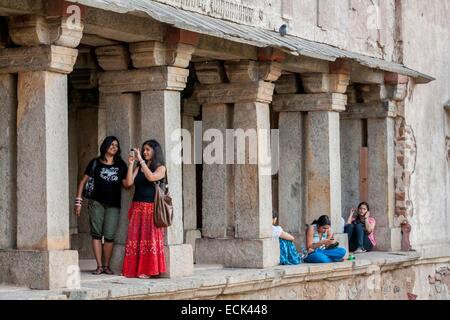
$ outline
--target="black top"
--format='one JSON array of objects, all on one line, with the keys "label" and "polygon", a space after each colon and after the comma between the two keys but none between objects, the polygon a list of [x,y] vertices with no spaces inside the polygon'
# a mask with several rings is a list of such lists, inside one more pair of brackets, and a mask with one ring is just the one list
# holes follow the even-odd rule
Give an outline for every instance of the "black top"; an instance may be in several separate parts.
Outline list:
[{"label": "black top", "polygon": [[154,202],[155,192],[155,183],[150,181],[146,178],[144,173],[139,169],[134,181],[135,191],[133,199],[133,201],[138,202]]},{"label": "black top", "polygon": [[127,165],[122,159],[118,164],[108,165],[104,164],[98,159],[92,159],[89,163],[85,171],[85,175],[90,175],[94,160],[97,162],[94,172],[94,191],[91,199],[112,207],[121,208],[121,196],[122,180],[126,178],[127,172]]}]

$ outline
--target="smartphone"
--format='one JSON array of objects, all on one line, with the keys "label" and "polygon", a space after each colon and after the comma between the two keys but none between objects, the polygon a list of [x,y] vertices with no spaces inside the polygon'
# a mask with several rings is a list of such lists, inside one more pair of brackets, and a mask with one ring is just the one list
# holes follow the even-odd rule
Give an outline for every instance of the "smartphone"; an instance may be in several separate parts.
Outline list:
[{"label": "smartphone", "polygon": [[135,157],[135,152],[132,148],[129,153],[130,158],[131,157]]}]

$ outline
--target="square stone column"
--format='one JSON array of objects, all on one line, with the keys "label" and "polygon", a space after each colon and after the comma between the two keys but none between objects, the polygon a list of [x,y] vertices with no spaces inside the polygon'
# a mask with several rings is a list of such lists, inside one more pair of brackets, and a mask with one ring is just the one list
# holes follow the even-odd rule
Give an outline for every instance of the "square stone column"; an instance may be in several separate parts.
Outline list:
[{"label": "square stone column", "polygon": [[[234,226],[234,238],[226,239],[202,239],[197,241],[196,257],[198,263],[220,263],[228,267],[263,268],[279,264],[279,244],[271,235],[272,190],[270,148],[270,128],[269,105],[272,99],[274,85],[269,81],[275,81],[281,75],[281,67],[275,63],[262,63],[251,61],[242,61],[238,62],[226,62],[225,68],[231,84],[204,84],[198,88],[196,98],[204,105],[218,105],[215,119],[223,126],[224,104],[234,103],[233,125],[235,138],[234,143],[235,164],[234,169],[234,213],[235,217]],[[223,226],[225,218],[220,218]]]},{"label": "square stone column", "polygon": [[17,120],[17,77],[12,74],[0,74],[0,98],[2,102],[2,115],[0,118],[0,208],[0,249],[13,249],[16,245],[16,237],[17,219],[16,212],[17,196],[16,175],[10,174],[17,171],[16,167],[17,161],[17,135],[16,130]]}]

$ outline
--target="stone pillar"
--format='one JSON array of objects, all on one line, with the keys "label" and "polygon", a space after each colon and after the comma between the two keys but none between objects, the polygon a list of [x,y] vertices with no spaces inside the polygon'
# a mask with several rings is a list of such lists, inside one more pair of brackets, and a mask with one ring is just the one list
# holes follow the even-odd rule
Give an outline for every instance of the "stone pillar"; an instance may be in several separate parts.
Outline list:
[{"label": "stone pillar", "polygon": [[[124,99],[128,101],[125,105],[135,104],[137,110],[133,115],[129,108],[127,114],[119,117],[115,114],[115,126],[122,122],[136,123],[136,127],[132,130],[131,127],[127,129],[130,135],[129,141],[139,145],[150,138],[159,141],[165,153],[169,184],[174,206],[174,218],[172,226],[166,229],[165,243],[167,272],[164,276],[169,277],[176,277],[190,275],[193,271],[192,246],[183,243],[182,183],[182,171],[181,162],[173,156],[173,152],[181,143],[181,136],[173,133],[181,128],[180,93],[185,87],[189,72],[186,68],[193,50],[192,46],[179,43],[175,44],[162,43],[151,41],[130,44],[130,48],[132,64],[139,69],[120,71],[110,71],[102,74],[99,80],[101,96],[110,96],[112,100]],[[141,93],[136,102],[131,104],[131,94],[125,92]],[[119,111],[120,101],[116,103]],[[135,138],[130,137],[134,131]],[[122,223],[121,228],[128,224]],[[123,254],[118,255],[122,260]],[[124,103],[122,102],[122,113]]]},{"label": "stone pillar", "polygon": [[17,77],[12,74],[0,74],[0,99],[2,103],[3,112],[0,118],[0,208],[0,249],[14,249],[16,245],[17,211],[16,207],[17,199],[16,194],[17,190],[16,183],[16,177],[13,173],[17,172],[16,166],[17,144],[16,124],[17,112]]},{"label": "stone pillar", "polygon": [[185,99],[182,108],[182,128],[189,131],[191,139],[189,142],[191,151],[189,159],[190,163],[183,162],[182,169],[183,175],[182,179],[183,195],[183,215],[184,237],[184,243],[192,245],[194,261],[195,264],[195,245],[196,239],[201,239],[201,232],[197,227],[197,192],[196,165],[194,159],[195,146],[194,137],[195,132],[194,127],[195,118],[200,114],[200,106],[195,99]]},{"label": "stone pillar", "polygon": [[305,221],[309,224],[320,216],[325,214],[330,216],[332,225],[335,231],[335,236],[344,246],[346,238],[339,235],[341,223],[341,178],[339,112],[344,111],[347,100],[345,93],[350,77],[346,74],[329,74],[313,73],[301,75],[304,88],[307,94],[285,94],[276,96],[273,105],[275,111],[282,112],[307,112],[304,122],[305,142],[304,148],[305,174]]},{"label": "stone pillar", "polygon": [[[230,83],[226,84],[202,84],[197,91],[197,99],[204,105],[220,105],[234,102],[233,126],[236,135],[239,131],[249,137],[249,144],[238,138],[234,151],[237,162],[243,156],[244,163],[238,163],[234,165],[234,203],[235,227],[234,238],[228,239],[202,239],[197,241],[196,259],[200,263],[220,263],[228,267],[262,268],[277,265],[279,261],[279,249],[278,242],[271,237],[272,190],[271,185],[271,162],[263,163],[266,157],[270,156],[270,128],[269,105],[272,99],[274,85],[269,82],[277,80],[281,73],[281,66],[276,63],[266,63],[250,61],[226,62],[225,67]],[[220,117],[224,114],[224,109],[221,109]],[[267,135],[258,135],[257,132]],[[242,148],[246,148],[243,154]]]},{"label": "stone pillar", "polygon": [[395,225],[394,217],[395,207],[395,181],[394,177],[395,163],[395,118],[397,114],[397,106],[394,99],[398,92],[385,85],[367,85],[360,88],[363,103],[357,103],[349,104],[348,109],[343,115],[346,119],[367,119],[368,143],[368,173],[368,201],[370,205],[370,209],[372,216],[377,220],[376,231],[377,245],[375,249],[385,251],[397,251],[401,249],[401,227]]},{"label": "stone pillar", "polygon": [[14,43],[23,47],[0,49],[0,73],[18,73],[17,98],[18,103],[17,120],[17,250],[0,250],[1,260],[0,282],[4,282],[27,286],[37,289],[51,289],[79,285],[78,252],[69,250],[68,137],[68,119],[67,74],[71,72],[77,56],[77,50],[71,48],[77,46],[81,38],[82,25],[68,25],[66,18],[52,19],[51,23],[43,17],[29,16],[12,17],[9,22],[9,32]]}]

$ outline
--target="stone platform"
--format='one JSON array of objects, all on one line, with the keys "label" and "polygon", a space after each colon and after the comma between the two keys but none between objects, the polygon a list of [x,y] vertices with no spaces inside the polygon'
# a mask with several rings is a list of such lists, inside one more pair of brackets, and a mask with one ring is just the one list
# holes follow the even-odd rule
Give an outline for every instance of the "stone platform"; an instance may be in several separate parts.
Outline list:
[{"label": "stone platform", "polygon": [[50,299],[88,300],[99,299],[332,299],[353,300],[376,299],[448,299],[448,288],[450,284],[450,258],[420,259],[419,254],[412,252],[386,253],[375,252],[356,255],[356,261],[327,264],[303,264],[296,266],[280,266],[264,269],[230,269],[215,265],[196,265],[193,276],[174,279],[128,279],[124,277],[105,275],[95,276],[86,271],[82,271],[80,289],[74,289],[41,291],[18,287],[4,286],[0,285],[0,299],[10,300],[25,299],[39,300]]}]

